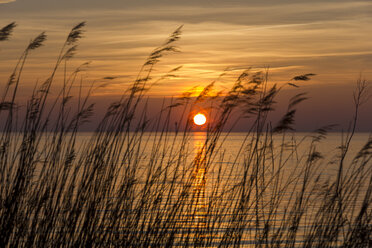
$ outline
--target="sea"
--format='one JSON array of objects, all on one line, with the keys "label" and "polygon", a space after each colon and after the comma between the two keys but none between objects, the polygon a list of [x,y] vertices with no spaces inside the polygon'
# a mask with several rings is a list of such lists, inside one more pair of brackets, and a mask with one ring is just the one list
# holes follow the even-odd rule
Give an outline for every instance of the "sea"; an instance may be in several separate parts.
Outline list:
[{"label": "sea", "polygon": [[[151,228],[168,228],[174,235],[174,246],[194,246],[217,247],[226,244],[238,244],[242,247],[251,247],[259,245],[303,247],[312,238],[316,240],[314,234],[321,231],[326,232],[324,220],[333,214],[323,212],[330,200],[337,201],[334,191],[338,181],[342,188],[343,199],[342,216],[346,223],[333,245],[343,244],[347,232],[353,229],[353,222],[364,201],[371,175],[370,147],[366,146],[371,137],[369,133],[356,133],[352,135],[345,133],[301,133],[297,132],[273,135],[253,133],[241,133],[237,132],[212,134],[205,132],[177,133],[161,133],[149,132],[129,135],[124,146],[132,146],[138,148],[135,152],[135,161],[123,158],[121,166],[126,167],[131,163],[135,163],[138,200],[142,197],[146,187],[157,192],[150,193],[150,199],[156,198],[160,203],[156,202],[156,207],[145,207],[148,212],[139,223]],[[92,137],[93,133],[78,133],[77,146],[85,145]],[[171,213],[178,204],[182,205],[176,214]],[[161,216],[161,220],[154,221],[155,216]],[[137,137],[131,141],[129,137]]]}]

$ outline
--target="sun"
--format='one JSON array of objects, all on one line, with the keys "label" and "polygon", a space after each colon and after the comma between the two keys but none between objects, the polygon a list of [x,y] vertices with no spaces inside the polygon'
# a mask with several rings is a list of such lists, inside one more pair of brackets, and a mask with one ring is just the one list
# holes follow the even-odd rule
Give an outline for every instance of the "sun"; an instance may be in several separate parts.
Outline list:
[{"label": "sun", "polygon": [[200,113],[199,113],[195,115],[193,119],[195,124],[200,126],[205,124],[207,120],[205,115]]}]

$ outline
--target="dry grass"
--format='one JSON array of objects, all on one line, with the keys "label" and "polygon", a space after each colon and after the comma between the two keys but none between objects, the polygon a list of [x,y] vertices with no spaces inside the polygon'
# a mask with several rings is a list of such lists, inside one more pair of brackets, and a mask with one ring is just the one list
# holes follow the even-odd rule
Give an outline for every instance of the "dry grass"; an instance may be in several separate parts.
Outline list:
[{"label": "dry grass", "polygon": [[[275,98],[283,87],[299,87],[294,81],[309,80],[313,73],[295,77],[285,86],[268,86],[267,73],[244,71],[233,84],[230,91],[216,97],[209,97],[213,82],[195,99],[188,92],[168,106],[163,106],[155,119],[148,119],[146,111],[139,110],[139,105],[146,100],[146,94],[159,80],[151,78],[152,70],[163,56],[177,51],[175,45],[181,34],[181,28],[177,29],[164,43],[150,54],[132,85],[118,102],[112,103],[93,134],[85,144],[78,146],[79,127],[90,118],[94,109],[89,100],[90,92],[84,97],[79,93],[77,106],[74,113],[70,111],[71,93],[79,68],[70,77],[66,76],[58,97],[51,106],[46,107],[55,75],[76,54],[76,44],[83,35],[84,22],[75,26],[68,35],[59,55],[54,69],[46,81],[35,89],[29,100],[24,117],[18,116],[17,94],[23,69],[29,53],[44,44],[46,36],[43,32],[28,44],[5,87],[0,105],[0,118],[4,121],[0,141],[0,247],[162,247],[179,246],[216,247],[238,246],[293,247],[366,247],[372,245],[372,210],[371,206],[372,180],[371,168],[372,144],[371,138],[353,159],[346,160],[357,123],[359,107],[365,101],[366,83],[360,80],[355,95],[355,113],[350,130],[340,148],[340,155],[334,163],[338,168],[335,176],[324,179],[320,172],[328,163],[318,149],[331,127],[324,127],[300,141],[293,140],[292,132],[297,105],[307,98],[304,93],[298,94],[291,99],[286,113],[275,127],[267,121],[268,115],[274,110]],[[233,113],[238,111],[243,116],[254,119],[235,159],[227,161],[222,148],[231,135],[222,131]],[[189,114],[200,104],[207,104],[214,119],[207,127],[205,141],[194,154],[188,147],[192,134]],[[8,40],[16,24],[12,23],[0,30],[0,41]],[[174,132],[170,132],[173,121],[170,117],[175,108],[183,114]],[[56,121],[51,118],[51,112],[58,113]],[[20,130],[15,127],[17,122],[22,123]],[[282,192],[291,192],[286,197]],[[290,161],[297,166],[291,168]],[[306,153],[301,147],[307,146]],[[225,167],[222,162],[229,162]],[[161,79],[166,80],[167,74]]]}]

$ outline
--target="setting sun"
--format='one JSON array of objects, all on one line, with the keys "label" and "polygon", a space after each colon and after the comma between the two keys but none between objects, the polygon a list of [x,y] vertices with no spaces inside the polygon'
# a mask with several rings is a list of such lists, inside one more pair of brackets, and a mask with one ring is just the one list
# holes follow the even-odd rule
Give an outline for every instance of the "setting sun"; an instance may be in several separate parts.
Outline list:
[{"label": "setting sun", "polygon": [[195,115],[193,119],[195,124],[198,125],[204,125],[206,123],[206,119],[207,120],[205,115],[200,113],[197,113],[199,114]]}]

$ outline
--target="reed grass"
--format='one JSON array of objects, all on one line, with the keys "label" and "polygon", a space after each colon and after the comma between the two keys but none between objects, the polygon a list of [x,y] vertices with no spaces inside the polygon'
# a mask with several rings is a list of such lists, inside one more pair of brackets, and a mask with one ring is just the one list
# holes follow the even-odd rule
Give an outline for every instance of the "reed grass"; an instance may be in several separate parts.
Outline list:
[{"label": "reed grass", "polygon": [[[149,118],[147,111],[138,107],[147,100],[147,92],[161,80],[165,80],[180,68],[176,68],[159,79],[152,78],[152,72],[159,61],[169,53],[177,52],[176,42],[181,38],[181,27],[174,31],[166,41],[152,52],[142,66],[135,81],[123,94],[120,100],[111,104],[92,135],[85,143],[78,145],[79,128],[93,115],[94,107],[90,100],[93,85],[84,97],[77,76],[82,68],[77,68],[70,76],[66,76],[66,64],[77,51],[77,44],[84,34],[85,21],[72,28],[62,47],[53,70],[45,82],[36,86],[28,101],[24,115],[20,117],[17,96],[28,55],[44,44],[47,38],[43,32],[27,45],[4,88],[0,105],[0,117],[3,121],[0,142],[0,247],[151,247],[191,246],[198,247],[372,247],[372,210],[371,206],[372,180],[372,138],[353,158],[348,159],[361,105],[366,102],[367,82],[359,79],[354,97],[355,112],[350,129],[345,135],[335,161],[326,161],[319,148],[332,126],[325,126],[300,140],[294,138],[294,118],[298,104],[307,99],[306,93],[299,93],[289,100],[288,108],[277,126],[268,121],[268,116],[274,111],[276,97],[284,87],[298,87],[298,81],[308,81],[315,74],[307,74],[294,77],[285,85],[280,86],[268,84],[268,72],[243,71],[226,94],[210,95],[215,84],[208,85],[198,97],[191,97],[190,91],[161,108],[155,118]],[[241,118],[248,117],[253,120],[236,156],[232,159],[226,155],[223,148],[231,134],[225,131],[229,120],[238,113]],[[209,110],[212,119],[205,131],[205,140],[195,152],[188,146],[192,137],[191,113],[201,104],[211,106]],[[65,76],[57,99],[50,99],[50,90],[60,70]],[[0,41],[8,41],[15,26],[14,22],[0,30]],[[80,86],[76,108],[71,108],[72,89]],[[325,178],[321,173],[330,166],[338,168],[335,176]],[[174,128],[171,116],[175,110],[183,113]],[[58,119],[52,119],[52,113],[58,113]]]}]

